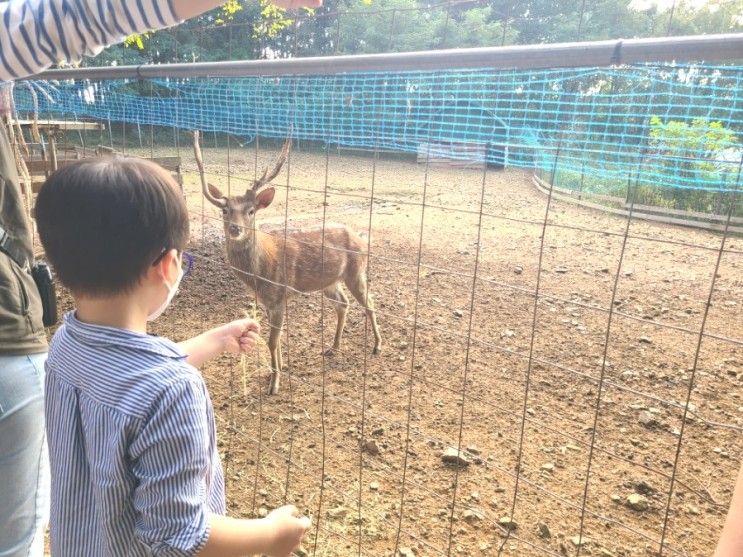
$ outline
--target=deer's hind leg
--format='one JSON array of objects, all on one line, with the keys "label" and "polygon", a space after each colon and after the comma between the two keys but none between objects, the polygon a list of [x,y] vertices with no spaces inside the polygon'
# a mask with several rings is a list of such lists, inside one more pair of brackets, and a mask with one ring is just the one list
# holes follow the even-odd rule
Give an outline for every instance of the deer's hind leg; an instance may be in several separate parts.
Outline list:
[{"label": "deer's hind leg", "polygon": [[367,277],[363,272],[359,275],[347,278],[346,285],[359,304],[364,307],[368,318],[371,324],[375,340],[373,351],[374,354],[380,354],[382,347],[382,341],[376,317],[374,302],[372,296],[368,291]]},{"label": "deer's hind leg", "polygon": [[325,296],[330,299],[335,308],[337,316],[337,324],[336,331],[332,348],[326,350],[325,354],[330,355],[339,349],[341,343],[343,331],[345,324],[349,299],[343,291],[339,283],[324,289]]}]

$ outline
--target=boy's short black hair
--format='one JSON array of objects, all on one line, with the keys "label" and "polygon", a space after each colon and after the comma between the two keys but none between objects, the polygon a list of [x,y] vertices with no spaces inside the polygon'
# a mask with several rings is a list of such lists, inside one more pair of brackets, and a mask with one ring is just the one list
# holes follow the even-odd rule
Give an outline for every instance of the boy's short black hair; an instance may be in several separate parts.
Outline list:
[{"label": "boy's short black hair", "polygon": [[61,282],[75,294],[110,295],[125,292],[136,286],[148,267],[167,249],[183,250],[188,240],[189,228],[187,207],[175,181],[167,171],[152,162],[143,159],[120,157],[102,157],[81,160],[58,170],[43,185],[37,197],[35,215],[42,245]]}]

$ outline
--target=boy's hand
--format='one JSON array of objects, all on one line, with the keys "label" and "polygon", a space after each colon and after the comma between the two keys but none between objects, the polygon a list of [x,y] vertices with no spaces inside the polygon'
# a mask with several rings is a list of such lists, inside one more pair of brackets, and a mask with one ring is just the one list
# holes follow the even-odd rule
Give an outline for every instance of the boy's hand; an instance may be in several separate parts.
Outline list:
[{"label": "boy's hand", "polygon": [[281,8],[287,9],[300,8],[318,8],[322,6],[322,0],[271,0],[271,4]]},{"label": "boy's hand", "polygon": [[271,557],[288,557],[298,548],[311,525],[309,517],[300,517],[297,508],[291,505],[287,505],[276,509],[267,515],[265,520],[269,522],[270,526],[274,533],[274,538],[272,543],[267,552]]},{"label": "boy's hand", "polygon": [[187,362],[191,365],[198,368],[203,364],[225,352],[242,353],[252,350],[259,338],[260,328],[259,324],[251,319],[240,319],[210,330],[194,338],[179,343],[180,347],[187,355]]},{"label": "boy's hand", "polygon": [[223,326],[218,329],[223,344],[223,351],[234,353],[243,353],[248,352],[254,348],[259,338],[260,326],[257,322],[251,319],[242,319],[234,321]]}]

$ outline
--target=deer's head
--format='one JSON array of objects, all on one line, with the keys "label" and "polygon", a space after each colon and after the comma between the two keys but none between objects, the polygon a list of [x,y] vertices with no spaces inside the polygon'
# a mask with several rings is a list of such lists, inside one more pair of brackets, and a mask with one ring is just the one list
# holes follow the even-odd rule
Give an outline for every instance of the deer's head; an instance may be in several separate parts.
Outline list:
[{"label": "deer's head", "polygon": [[198,132],[194,132],[194,150],[202,181],[202,190],[206,199],[222,211],[225,235],[228,240],[241,240],[251,235],[255,229],[255,218],[256,212],[269,206],[275,197],[275,188],[270,186],[270,182],[278,175],[286,161],[291,147],[291,138],[288,137],[272,170],[265,169],[261,177],[253,181],[244,194],[240,195],[225,196],[219,188],[207,182],[203,170],[203,165],[198,139]]}]

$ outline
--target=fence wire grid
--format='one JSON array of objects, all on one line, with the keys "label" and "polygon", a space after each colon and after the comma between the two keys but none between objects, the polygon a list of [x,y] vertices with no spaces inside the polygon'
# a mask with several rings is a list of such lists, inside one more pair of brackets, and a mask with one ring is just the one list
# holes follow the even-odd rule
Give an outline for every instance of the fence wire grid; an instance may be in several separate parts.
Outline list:
[{"label": "fence wire grid", "polygon": [[[319,249],[321,264],[341,249],[324,241],[331,222],[340,222],[365,235],[369,285],[385,342],[382,355],[371,355],[373,339],[366,314],[352,301],[342,349],[326,355],[335,327],[335,311],[321,292],[302,292],[292,281],[278,284],[294,296],[284,309],[282,389],[278,396],[267,396],[266,349],[244,362],[227,356],[203,368],[216,410],[231,513],[256,516],[291,501],[313,518],[313,531],[302,549],[304,555],[702,555],[713,545],[722,526],[741,454],[743,349],[740,219],[741,164],[741,66],[662,63],[649,65],[549,70],[472,70],[235,78],[34,82],[14,86],[19,117],[60,120],[58,138],[69,157],[92,156],[100,144],[129,155],[175,161],[191,216],[194,269],[157,332],[179,339],[249,311],[256,272],[232,266],[224,255],[224,219],[203,200],[187,131],[201,130],[207,178],[229,195],[241,195],[277,156],[278,142],[291,134],[295,145],[279,178],[275,203],[257,216],[266,238],[279,245],[304,226],[320,225],[321,240],[297,237],[300,249]],[[690,208],[713,219],[716,232],[637,220],[650,204],[690,218]],[[622,210],[576,204],[573,193],[619,198]],[[100,132],[75,131],[81,118],[102,124]],[[27,148],[48,157],[48,137]]]}]

